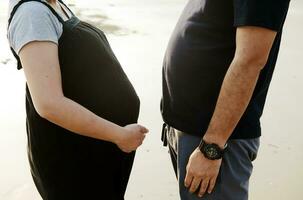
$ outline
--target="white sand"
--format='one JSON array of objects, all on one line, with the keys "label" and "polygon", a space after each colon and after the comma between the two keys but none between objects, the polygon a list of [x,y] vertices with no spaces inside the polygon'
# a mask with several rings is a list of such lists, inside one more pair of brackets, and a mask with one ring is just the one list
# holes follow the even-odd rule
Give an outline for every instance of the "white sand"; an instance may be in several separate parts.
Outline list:
[{"label": "white sand", "polygon": [[[82,8],[92,8],[100,14],[110,16],[106,23],[113,24],[122,28],[118,34],[110,34],[109,39],[117,56],[124,67],[126,72],[133,83],[141,99],[142,105],[140,122],[150,128],[150,133],[144,144],[138,152],[127,194],[125,200],[179,200],[177,186],[167,149],[162,147],[160,140],[160,134],[162,122],[159,110],[159,103],[161,96],[161,67],[163,57],[168,40],[186,0],[155,0],[151,1],[125,0],[106,0],[100,1],[92,0],[88,2],[100,2],[87,5],[78,0],[77,5]],[[252,177],[250,200],[268,200],[303,199],[303,191],[300,186],[303,179],[303,147],[302,107],[303,97],[302,93],[303,81],[302,69],[303,41],[303,3],[298,0],[293,0],[286,24],[280,55],[270,91],[263,119],[263,133],[262,144],[258,158],[255,164],[255,171]],[[15,62],[8,50],[5,32],[6,2],[0,1],[0,89],[1,93],[0,106],[0,200],[39,200],[40,198],[33,185],[30,174],[26,154],[26,144],[24,98],[24,80],[22,71],[15,70]],[[3,65],[9,57],[8,63]]]}]

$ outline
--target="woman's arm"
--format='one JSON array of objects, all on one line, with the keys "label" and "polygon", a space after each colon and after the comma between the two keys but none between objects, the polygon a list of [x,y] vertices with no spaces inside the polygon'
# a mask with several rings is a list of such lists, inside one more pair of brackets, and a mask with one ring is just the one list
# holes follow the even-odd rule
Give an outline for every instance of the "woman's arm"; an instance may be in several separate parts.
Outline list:
[{"label": "woman's arm", "polygon": [[35,108],[39,115],[53,123],[73,132],[77,133],[81,135],[112,142],[118,145],[121,150],[128,152],[135,150],[139,146],[141,145],[148,130],[142,126],[134,124],[125,127],[121,127],[113,123],[99,117],[87,109],[72,100],[65,97],[62,90],[60,66],[58,56],[58,47],[55,43],[49,42],[30,42],[22,48],[19,54],[25,74],[27,82]]}]

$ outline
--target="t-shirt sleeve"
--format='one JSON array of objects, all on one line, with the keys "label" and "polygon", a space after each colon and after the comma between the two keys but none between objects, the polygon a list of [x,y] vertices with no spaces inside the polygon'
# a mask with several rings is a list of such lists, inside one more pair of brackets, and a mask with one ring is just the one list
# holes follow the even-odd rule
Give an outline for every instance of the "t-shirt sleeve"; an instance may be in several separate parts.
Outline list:
[{"label": "t-shirt sleeve", "polygon": [[17,54],[19,54],[20,50],[27,44],[34,41],[49,41],[58,44],[58,41],[62,33],[62,25],[59,21],[51,12],[46,6],[38,2],[29,2],[23,4],[19,7],[12,20],[8,30],[8,38],[10,45]]},{"label": "t-shirt sleeve", "polygon": [[289,5],[290,0],[233,0],[234,6],[234,27],[245,26],[257,26],[267,28],[276,31],[280,31],[282,28],[288,11]]}]

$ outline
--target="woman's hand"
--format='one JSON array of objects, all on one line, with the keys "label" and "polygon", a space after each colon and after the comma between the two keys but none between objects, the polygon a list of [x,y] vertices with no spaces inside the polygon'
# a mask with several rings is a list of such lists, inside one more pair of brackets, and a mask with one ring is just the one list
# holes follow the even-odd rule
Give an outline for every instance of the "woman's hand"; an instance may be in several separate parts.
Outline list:
[{"label": "woman's hand", "polygon": [[140,125],[136,124],[132,124],[124,127],[122,132],[118,140],[115,142],[119,148],[123,151],[127,153],[134,151],[142,144],[145,137],[148,132],[148,129]]}]

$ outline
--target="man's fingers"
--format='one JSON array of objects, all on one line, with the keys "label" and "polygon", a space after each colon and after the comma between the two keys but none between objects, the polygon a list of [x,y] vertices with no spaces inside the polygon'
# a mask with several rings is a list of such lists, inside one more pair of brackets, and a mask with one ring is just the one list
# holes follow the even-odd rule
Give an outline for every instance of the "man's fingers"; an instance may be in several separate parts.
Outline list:
[{"label": "man's fingers", "polygon": [[199,187],[199,186],[201,182],[201,178],[194,177],[191,184],[189,191],[192,193],[196,192]]},{"label": "man's fingers", "polygon": [[200,187],[200,189],[198,195],[200,197],[202,197],[205,193],[209,185],[209,181],[210,183],[209,179],[204,179],[206,180],[202,180]]},{"label": "man's fingers", "polygon": [[217,177],[213,178],[212,178],[209,183],[208,192],[209,194],[212,193],[213,190],[215,186]]},{"label": "man's fingers", "polygon": [[189,173],[187,172],[184,182],[185,187],[187,187],[187,188],[191,185],[193,178],[193,176]]}]

